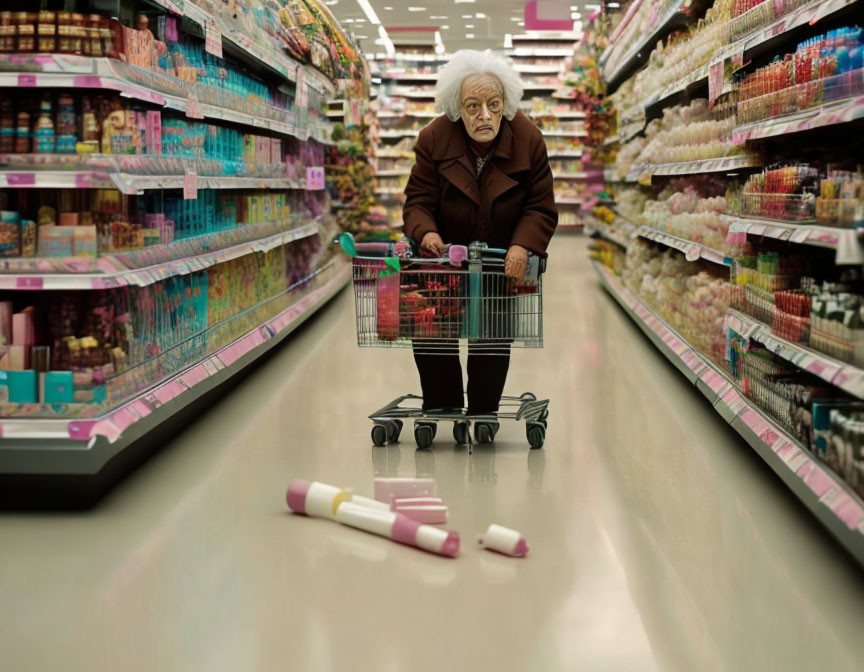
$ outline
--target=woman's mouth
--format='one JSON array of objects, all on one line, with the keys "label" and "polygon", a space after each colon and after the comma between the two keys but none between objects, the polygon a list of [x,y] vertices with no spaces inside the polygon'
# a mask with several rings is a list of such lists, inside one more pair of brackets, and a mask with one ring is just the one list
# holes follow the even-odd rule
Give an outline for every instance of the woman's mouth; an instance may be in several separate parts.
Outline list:
[{"label": "woman's mouth", "polygon": [[491,126],[481,126],[477,128],[477,132],[490,132],[493,130]]}]

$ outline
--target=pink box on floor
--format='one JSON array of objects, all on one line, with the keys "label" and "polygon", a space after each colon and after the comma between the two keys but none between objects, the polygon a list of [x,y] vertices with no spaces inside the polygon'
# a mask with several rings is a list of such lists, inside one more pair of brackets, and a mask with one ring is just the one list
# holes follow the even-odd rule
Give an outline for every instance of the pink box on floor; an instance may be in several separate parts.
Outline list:
[{"label": "pink box on floor", "polygon": [[440,498],[428,497],[396,498],[391,496],[391,511],[402,514],[418,522],[426,524],[443,524],[447,522],[448,514],[448,508]]},{"label": "pink box on floor", "polygon": [[392,497],[399,499],[413,497],[434,497],[436,493],[436,480],[429,478],[396,478],[375,478],[374,484],[375,492],[375,499],[382,502],[390,503]]}]

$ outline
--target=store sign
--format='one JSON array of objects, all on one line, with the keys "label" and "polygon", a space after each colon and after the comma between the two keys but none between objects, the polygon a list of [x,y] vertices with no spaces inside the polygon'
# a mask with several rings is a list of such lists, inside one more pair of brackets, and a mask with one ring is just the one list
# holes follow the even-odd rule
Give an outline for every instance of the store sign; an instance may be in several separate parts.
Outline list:
[{"label": "store sign", "polygon": [[307,167],[306,172],[306,190],[322,190],[326,187],[325,175],[325,171],[324,167]]}]

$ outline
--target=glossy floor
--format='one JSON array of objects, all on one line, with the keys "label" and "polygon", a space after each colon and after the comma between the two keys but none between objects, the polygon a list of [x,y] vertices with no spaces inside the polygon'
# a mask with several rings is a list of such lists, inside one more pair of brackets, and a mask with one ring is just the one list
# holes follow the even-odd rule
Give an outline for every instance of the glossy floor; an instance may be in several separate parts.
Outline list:
[{"label": "glossy floor", "polygon": [[[724,424],[599,287],[580,238],[560,234],[554,243],[546,288],[546,349],[515,353],[509,385],[512,391],[534,390],[553,399],[547,446],[529,453],[520,427],[505,424],[496,447],[480,447],[471,455],[454,446],[445,427],[431,452],[418,452],[408,438],[398,447],[371,448],[366,415],[392,397],[417,388],[410,353],[355,348],[352,295],[344,293],[257,372],[115,490],[92,512],[62,514],[0,514],[0,669],[13,671],[295,670],[299,671],[626,670],[860,670],[864,664],[864,584],[861,573],[766,467]],[[463,534],[463,556],[450,561],[331,523],[287,514],[283,497],[288,480],[297,475],[370,492],[375,474],[434,475],[452,512],[451,526]],[[523,530],[532,548],[528,558],[518,561],[474,548],[470,540],[493,521]]]}]

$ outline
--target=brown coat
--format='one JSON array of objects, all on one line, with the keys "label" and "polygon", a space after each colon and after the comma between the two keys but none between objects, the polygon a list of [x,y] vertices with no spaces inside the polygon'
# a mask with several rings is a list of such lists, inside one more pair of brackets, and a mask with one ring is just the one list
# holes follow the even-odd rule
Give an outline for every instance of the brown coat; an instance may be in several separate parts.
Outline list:
[{"label": "brown coat", "polygon": [[403,210],[404,232],[419,245],[426,233],[437,231],[445,243],[466,244],[475,241],[485,241],[492,247],[504,248],[517,244],[543,256],[556,227],[558,218],[553,189],[553,178],[542,133],[520,110],[512,121],[502,120],[495,151],[478,178],[462,120],[452,122],[445,116],[439,117],[421,131],[415,149],[416,161],[405,190],[406,198]]}]

